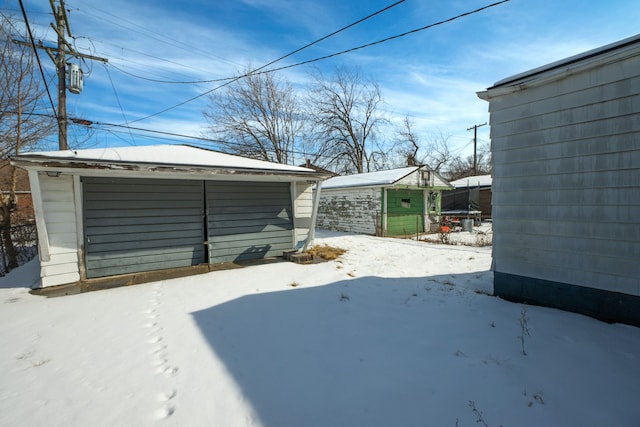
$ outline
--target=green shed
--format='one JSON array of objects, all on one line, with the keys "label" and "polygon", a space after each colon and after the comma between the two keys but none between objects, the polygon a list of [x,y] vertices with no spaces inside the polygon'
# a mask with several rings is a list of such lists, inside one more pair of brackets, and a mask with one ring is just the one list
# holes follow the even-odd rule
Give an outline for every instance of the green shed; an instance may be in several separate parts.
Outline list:
[{"label": "green shed", "polygon": [[383,236],[402,236],[425,232],[435,231],[440,221],[442,192],[454,188],[436,172],[425,166],[412,166],[396,169],[335,177],[323,182],[318,210],[317,224],[318,228]]}]

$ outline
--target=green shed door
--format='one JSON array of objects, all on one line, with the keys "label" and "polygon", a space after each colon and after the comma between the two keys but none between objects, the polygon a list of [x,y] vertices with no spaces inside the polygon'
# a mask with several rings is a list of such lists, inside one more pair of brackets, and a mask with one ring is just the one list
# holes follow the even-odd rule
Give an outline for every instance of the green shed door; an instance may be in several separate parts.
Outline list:
[{"label": "green shed door", "polygon": [[392,236],[396,236],[413,234],[424,231],[424,198],[422,190],[392,189],[387,189],[387,235]]},{"label": "green shed door", "polygon": [[83,206],[85,238],[86,275],[91,278],[195,265],[205,262],[204,237],[204,196],[203,181],[117,178],[93,178],[83,177]]},{"label": "green shed door", "polygon": [[282,255],[282,251],[291,249],[293,244],[293,229],[291,191],[289,183],[260,182],[241,182],[207,181],[206,186],[206,198],[208,218],[207,222],[209,249],[209,263],[215,263],[248,260]]}]

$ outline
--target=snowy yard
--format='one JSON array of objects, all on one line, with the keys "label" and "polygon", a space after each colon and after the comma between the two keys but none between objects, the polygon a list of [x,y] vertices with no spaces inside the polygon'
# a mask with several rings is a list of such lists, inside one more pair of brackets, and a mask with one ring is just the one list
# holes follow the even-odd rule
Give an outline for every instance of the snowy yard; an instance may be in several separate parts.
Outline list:
[{"label": "snowy yard", "polygon": [[321,232],[318,241],[349,250],[337,261],[308,265],[277,263],[59,298],[32,297],[25,288],[36,280],[35,261],[0,279],[0,426],[265,426],[274,427],[329,426],[637,426],[640,419],[640,328],[608,323],[552,309],[514,304],[492,297],[491,247],[448,246],[404,240]]}]

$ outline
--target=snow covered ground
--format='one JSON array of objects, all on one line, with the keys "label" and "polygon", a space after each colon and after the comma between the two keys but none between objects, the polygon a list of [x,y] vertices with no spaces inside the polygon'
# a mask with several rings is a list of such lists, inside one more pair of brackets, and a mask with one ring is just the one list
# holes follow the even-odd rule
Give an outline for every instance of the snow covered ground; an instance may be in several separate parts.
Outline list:
[{"label": "snow covered ground", "polygon": [[256,425],[276,427],[325,426],[639,426],[640,414],[640,329],[550,309],[509,303],[491,296],[490,247],[449,246],[405,240],[321,232],[318,241],[349,250],[339,261],[307,265],[277,263],[59,298],[32,296],[26,290],[36,279],[37,264],[33,261],[0,280],[0,426],[235,426]]}]

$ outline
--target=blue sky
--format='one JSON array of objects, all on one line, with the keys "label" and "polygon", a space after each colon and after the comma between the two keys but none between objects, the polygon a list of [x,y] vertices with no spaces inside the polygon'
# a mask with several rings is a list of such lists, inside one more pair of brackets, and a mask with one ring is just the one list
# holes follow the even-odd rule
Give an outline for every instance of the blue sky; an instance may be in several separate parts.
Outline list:
[{"label": "blue sky", "polygon": [[[202,113],[208,104],[206,95],[165,112],[155,114],[215,88],[220,83],[161,83],[145,79],[179,82],[219,79],[235,76],[250,64],[259,67],[395,2],[391,0],[197,0],[170,1],[144,0],[65,0],[77,51],[110,59],[107,65],[92,60],[81,64],[85,73],[84,90],[80,95],[68,94],[68,114],[72,117],[186,135],[203,136],[206,126]],[[473,133],[466,129],[488,121],[487,104],[475,95],[503,78],[637,34],[640,3],[636,0],[512,0],[481,12],[398,39],[305,66],[293,67],[280,74],[303,89],[313,69],[329,71],[337,66],[358,67],[361,73],[379,83],[385,102],[384,111],[398,123],[407,115],[414,123],[414,130],[424,142],[438,134],[448,138],[453,150],[464,155],[470,153]],[[284,66],[328,55],[419,28],[486,6],[498,0],[406,0],[388,11],[273,65]],[[69,130],[71,148],[84,148],[192,141],[109,126],[94,126],[91,130],[73,124]],[[34,35],[39,39],[54,41],[49,0],[23,0]],[[55,98],[55,82],[52,63],[44,52],[40,53]],[[5,0],[4,9],[22,21],[17,0]],[[489,142],[489,126],[483,126],[477,134],[481,143]],[[46,148],[57,149],[57,139],[53,137]]]}]

